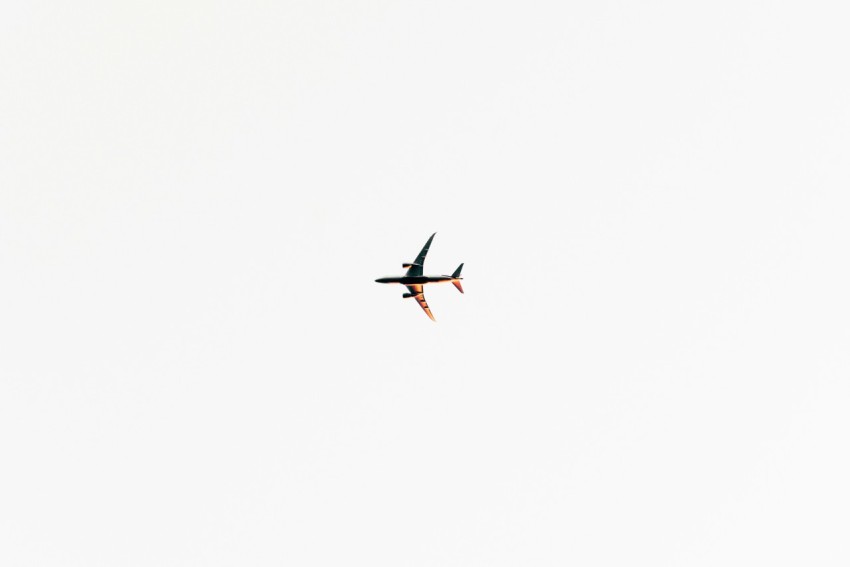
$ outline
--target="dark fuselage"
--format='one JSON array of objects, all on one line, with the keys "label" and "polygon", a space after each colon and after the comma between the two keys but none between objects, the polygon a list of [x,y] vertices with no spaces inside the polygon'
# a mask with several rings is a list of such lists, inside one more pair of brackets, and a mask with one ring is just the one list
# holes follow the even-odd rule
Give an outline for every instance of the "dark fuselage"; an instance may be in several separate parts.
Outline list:
[{"label": "dark fuselage", "polygon": [[431,283],[438,283],[449,282],[461,278],[456,278],[447,275],[433,276],[392,276],[375,279],[376,283],[384,283],[388,284],[393,283],[405,285],[421,285]]}]

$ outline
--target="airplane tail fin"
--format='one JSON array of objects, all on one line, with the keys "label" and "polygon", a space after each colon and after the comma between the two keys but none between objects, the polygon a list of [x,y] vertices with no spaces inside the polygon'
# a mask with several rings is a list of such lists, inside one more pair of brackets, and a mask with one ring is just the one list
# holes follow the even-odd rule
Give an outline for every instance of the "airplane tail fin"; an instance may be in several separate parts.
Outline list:
[{"label": "airplane tail fin", "polygon": [[[464,264],[462,262],[452,275],[455,278],[459,278]],[[457,288],[459,292],[464,293],[460,280],[453,280],[452,283]]]}]

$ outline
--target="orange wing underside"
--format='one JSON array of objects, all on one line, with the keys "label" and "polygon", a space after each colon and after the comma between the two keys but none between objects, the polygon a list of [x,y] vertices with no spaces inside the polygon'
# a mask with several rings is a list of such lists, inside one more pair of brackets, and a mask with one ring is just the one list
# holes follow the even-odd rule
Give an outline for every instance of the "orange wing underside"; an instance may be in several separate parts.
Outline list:
[{"label": "orange wing underside", "polygon": [[422,285],[409,285],[406,286],[411,294],[414,294],[414,297],[420,306],[432,321],[436,321],[430,309],[424,296],[423,287]]}]

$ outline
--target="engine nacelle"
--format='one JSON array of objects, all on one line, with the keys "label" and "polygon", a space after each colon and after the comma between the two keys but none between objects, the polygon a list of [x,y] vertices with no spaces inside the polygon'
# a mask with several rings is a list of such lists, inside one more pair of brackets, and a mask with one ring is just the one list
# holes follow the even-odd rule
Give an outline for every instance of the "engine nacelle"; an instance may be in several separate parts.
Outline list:
[{"label": "engine nacelle", "polygon": [[402,264],[402,267],[406,269],[416,266],[421,266],[421,264],[411,263],[406,263]]},{"label": "engine nacelle", "polygon": [[417,294],[409,293],[404,293],[403,296],[403,298],[410,298],[415,296]]}]

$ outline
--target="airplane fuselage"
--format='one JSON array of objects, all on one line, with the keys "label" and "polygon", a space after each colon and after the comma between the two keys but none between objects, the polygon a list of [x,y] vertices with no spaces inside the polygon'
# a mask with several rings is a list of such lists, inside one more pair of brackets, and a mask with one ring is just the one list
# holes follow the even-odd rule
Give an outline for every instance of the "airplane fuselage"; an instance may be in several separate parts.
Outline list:
[{"label": "airplane fuselage", "polygon": [[449,282],[462,279],[446,275],[430,276],[421,275],[423,276],[390,276],[376,279],[376,283],[411,285],[422,285],[432,283],[440,283]]}]

